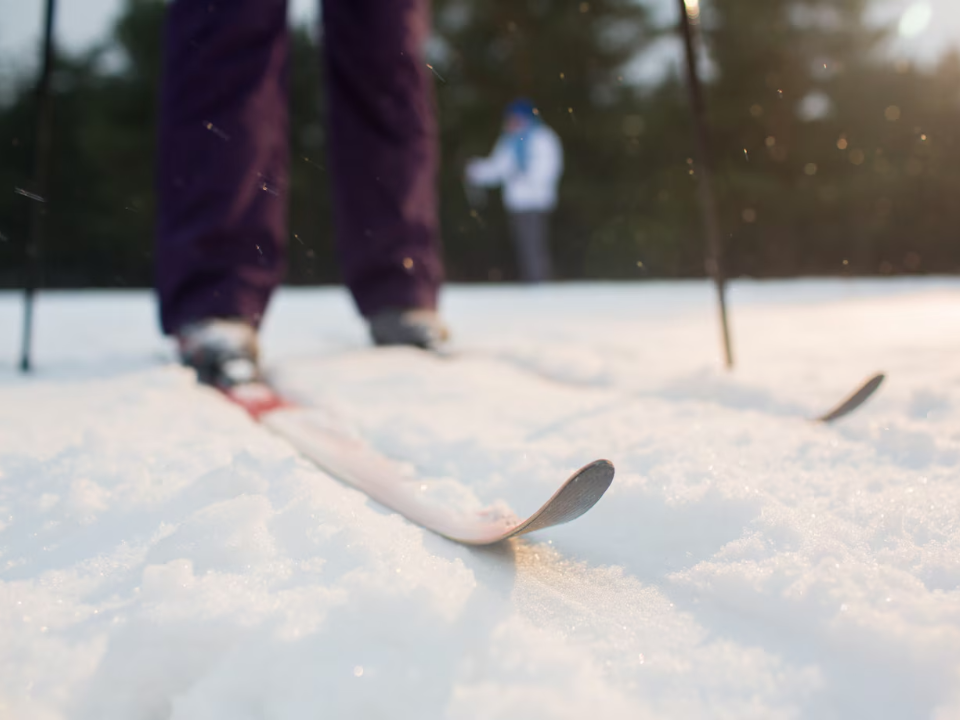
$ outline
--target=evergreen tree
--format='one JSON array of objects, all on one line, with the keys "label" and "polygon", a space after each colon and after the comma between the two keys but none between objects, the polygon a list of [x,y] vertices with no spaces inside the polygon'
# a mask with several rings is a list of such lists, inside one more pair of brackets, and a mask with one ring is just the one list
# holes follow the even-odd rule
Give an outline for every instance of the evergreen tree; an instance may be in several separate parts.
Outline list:
[{"label": "evergreen tree", "polygon": [[[897,225],[895,207],[911,194],[919,176],[916,153],[924,153],[923,125],[932,120],[933,108],[917,105],[937,96],[930,79],[908,70],[909,80],[882,53],[885,32],[872,29],[865,23],[866,0],[715,0],[706,7],[703,27],[718,76],[711,85],[710,116],[717,139],[718,182],[727,234],[732,240],[727,258],[734,271],[763,275],[835,272],[890,272],[899,267],[917,271],[912,242]],[[938,181],[956,186],[953,180],[941,175]]]}]

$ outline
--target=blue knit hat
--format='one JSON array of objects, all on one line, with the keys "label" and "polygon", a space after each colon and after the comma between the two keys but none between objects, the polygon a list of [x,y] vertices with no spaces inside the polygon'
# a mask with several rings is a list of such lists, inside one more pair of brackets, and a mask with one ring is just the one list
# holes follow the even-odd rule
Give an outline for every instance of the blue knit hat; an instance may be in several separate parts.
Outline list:
[{"label": "blue knit hat", "polygon": [[526,98],[518,98],[510,103],[505,110],[505,116],[516,116],[525,119],[535,119],[538,117],[535,104],[530,100]]}]

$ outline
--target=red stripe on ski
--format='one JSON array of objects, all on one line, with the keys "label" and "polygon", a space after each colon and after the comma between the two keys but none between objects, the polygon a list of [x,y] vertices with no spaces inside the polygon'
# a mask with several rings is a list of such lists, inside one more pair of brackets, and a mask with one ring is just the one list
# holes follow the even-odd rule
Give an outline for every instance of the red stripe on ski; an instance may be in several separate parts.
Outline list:
[{"label": "red stripe on ski", "polygon": [[294,408],[296,406],[284,399],[270,387],[261,383],[247,383],[220,390],[228,399],[248,412],[252,418],[259,421],[263,415],[276,410]]}]

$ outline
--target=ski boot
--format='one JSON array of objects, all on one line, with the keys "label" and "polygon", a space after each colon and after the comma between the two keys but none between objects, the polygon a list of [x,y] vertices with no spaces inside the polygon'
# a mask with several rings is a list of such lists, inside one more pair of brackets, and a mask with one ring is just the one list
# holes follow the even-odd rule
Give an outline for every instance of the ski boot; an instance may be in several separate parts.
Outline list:
[{"label": "ski boot", "polygon": [[373,342],[378,346],[399,345],[407,345],[437,352],[449,336],[448,330],[435,310],[425,309],[404,309],[388,308],[368,317],[369,329]]},{"label": "ski boot", "polygon": [[181,362],[196,371],[199,382],[224,390],[242,384],[257,382],[261,380],[258,363],[258,346],[256,329],[239,319],[211,318],[186,324],[176,334]]},{"label": "ski boot", "polygon": [[184,325],[177,334],[181,360],[183,364],[194,369],[200,382],[214,387],[235,403],[243,408],[255,419],[268,412],[290,406],[264,381],[259,369],[257,334],[255,328],[240,319],[212,318]]}]

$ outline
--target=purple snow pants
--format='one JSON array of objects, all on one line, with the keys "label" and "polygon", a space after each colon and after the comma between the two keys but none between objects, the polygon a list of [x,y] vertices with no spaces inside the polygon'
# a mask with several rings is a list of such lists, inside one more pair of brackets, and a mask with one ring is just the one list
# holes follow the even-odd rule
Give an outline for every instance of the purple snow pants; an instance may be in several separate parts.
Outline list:
[{"label": "purple snow pants", "polygon": [[[259,325],[271,293],[284,276],[289,168],[287,89],[287,0],[174,0],[168,7],[159,129],[157,280],[163,330],[170,334],[189,321],[210,317],[240,317]],[[443,272],[440,258],[435,179],[438,160],[432,79],[422,55],[429,28],[429,0],[323,0],[324,46],[329,103],[329,165],[332,176],[336,238],[343,275],[361,313],[366,317],[386,308],[434,308]]]}]

